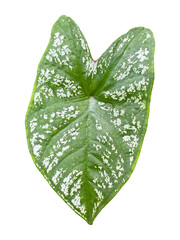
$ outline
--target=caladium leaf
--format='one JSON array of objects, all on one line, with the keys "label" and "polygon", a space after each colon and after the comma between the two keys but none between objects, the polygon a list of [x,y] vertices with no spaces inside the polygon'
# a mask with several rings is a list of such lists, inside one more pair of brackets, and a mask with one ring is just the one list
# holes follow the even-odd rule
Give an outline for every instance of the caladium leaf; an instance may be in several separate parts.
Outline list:
[{"label": "caladium leaf", "polygon": [[40,62],[32,95],[26,116],[26,127],[28,146],[33,159],[37,167],[52,187],[74,211],[91,224],[101,210],[117,193],[129,178],[136,164],[140,151],[147,126],[150,98],[154,76],[153,58],[154,50],[154,40],[152,32],[148,29],[141,27],[131,29],[128,33],[117,39],[97,61],[93,61],[86,41],[77,25],[68,17],[62,15],[53,27],[49,44]]}]

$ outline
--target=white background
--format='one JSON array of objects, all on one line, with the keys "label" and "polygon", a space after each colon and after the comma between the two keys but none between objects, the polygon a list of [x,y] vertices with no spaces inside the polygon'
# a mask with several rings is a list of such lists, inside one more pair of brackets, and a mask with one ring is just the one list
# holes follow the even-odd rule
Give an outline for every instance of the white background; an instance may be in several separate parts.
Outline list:
[{"label": "white background", "polygon": [[[180,156],[179,152],[180,146],[180,50],[180,18],[178,1],[154,0],[122,0],[111,0],[107,1],[93,0],[57,0],[33,0],[29,1],[21,0],[6,0],[0,2],[0,142],[0,239],[4,240],[79,239],[86,239],[159,240],[180,239]],[[51,188],[36,168],[28,151],[26,140],[24,121],[34,82],[36,75],[37,67],[49,40],[52,25],[63,14],[70,16],[80,27],[89,44],[93,58],[97,59],[116,38],[125,33],[131,28],[138,26],[144,26],[150,28],[153,32],[156,40],[155,63],[155,77],[148,128],[137,165],[130,179],[116,196],[102,211],[95,220],[93,226],[89,225],[69,208]]]}]

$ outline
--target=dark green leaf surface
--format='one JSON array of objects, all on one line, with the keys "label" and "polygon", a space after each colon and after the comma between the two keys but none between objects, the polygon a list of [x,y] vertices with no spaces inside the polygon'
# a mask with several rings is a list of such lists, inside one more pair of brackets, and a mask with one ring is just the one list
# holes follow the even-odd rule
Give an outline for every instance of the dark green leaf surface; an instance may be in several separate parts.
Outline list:
[{"label": "dark green leaf surface", "polygon": [[54,190],[58,193],[70,207],[90,224],[91,224],[101,210],[116,194],[129,178],[136,164],[140,151],[147,126],[150,98],[154,76],[153,56],[154,52],[154,40],[152,32],[148,29],[141,27],[132,29],[126,34],[117,39],[95,63],[92,58],[86,41],[77,25],[68,17],[62,15],[53,27],[49,44],[40,62],[32,95],[26,117],[26,130],[29,149],[35,164]]}]

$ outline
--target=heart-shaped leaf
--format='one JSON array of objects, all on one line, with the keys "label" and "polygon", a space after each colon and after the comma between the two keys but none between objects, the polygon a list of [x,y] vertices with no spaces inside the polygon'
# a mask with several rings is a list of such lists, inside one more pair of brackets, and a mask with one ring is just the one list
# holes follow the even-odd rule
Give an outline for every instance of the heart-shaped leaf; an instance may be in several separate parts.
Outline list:
[{"label": "heart-shaped leaf", "polygon": [[101,210],[117,193],[129,178],[136,164],[140,151],[147,126],[149,111],[150,98],[154,76],[153,69],[154,39],[151,31],[142,27],[134,28],[124,35],[117,39],[97,61],[93,61],[86,41],[77,25],[68,17],[62,15],[53,27],[49,44],[40,62],[32,95],[26,117],[26,127],[28,146],[33,159],[37,167],[52,187],[74,211],[91,224]]}]

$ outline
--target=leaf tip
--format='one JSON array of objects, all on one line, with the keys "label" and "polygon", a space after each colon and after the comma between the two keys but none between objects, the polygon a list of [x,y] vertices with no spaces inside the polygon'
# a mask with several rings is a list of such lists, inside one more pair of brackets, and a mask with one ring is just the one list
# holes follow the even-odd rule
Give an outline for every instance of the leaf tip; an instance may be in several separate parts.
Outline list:
[{"label": "leaf tip", "polygon": [[93,220],[91,219],[86,219],[86,221],[89,225],[93,225]]}]

